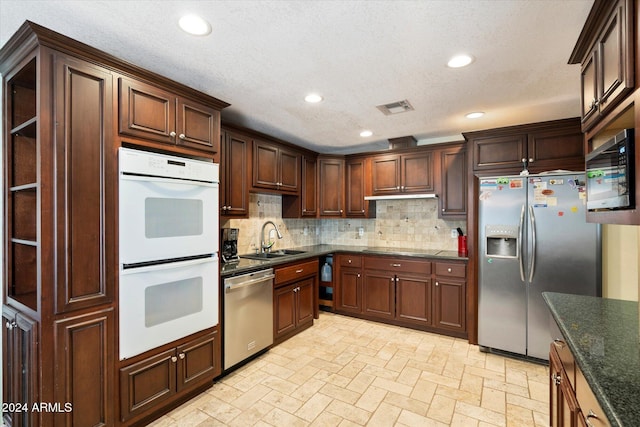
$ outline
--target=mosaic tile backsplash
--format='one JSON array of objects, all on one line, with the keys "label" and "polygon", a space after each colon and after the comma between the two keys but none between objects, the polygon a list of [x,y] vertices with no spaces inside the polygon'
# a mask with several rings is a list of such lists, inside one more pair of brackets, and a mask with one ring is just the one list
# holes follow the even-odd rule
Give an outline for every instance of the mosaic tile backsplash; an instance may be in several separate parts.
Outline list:
[{"label": "mosaic tile backsplash", "polygon": [[[276,239],[275,232],[265,231],[265,235],[271,234],[271,240],[276,240],[274,249],[280,249],[321,244],[327,244],[444,250],[457,250],[457,239],[451,237],[451,229],[462,228],[466,235],[466,221],[454,221],[438,219],[436,199],[424,199],[376,201],[376,219],[290,219],[282,218],[281,209],[281,196],[277,195],[250,193],[249,219],[233,219],[222,222],[221,227],[239,228],[238,254],[254,253],[259,248],[262,225],[269,220],[273,221],[278,227],[283,236],[281,240]],[[358,233],[361,227],[363,231],[362,236]],[[270,224],[266,230],[273,230]]]}]

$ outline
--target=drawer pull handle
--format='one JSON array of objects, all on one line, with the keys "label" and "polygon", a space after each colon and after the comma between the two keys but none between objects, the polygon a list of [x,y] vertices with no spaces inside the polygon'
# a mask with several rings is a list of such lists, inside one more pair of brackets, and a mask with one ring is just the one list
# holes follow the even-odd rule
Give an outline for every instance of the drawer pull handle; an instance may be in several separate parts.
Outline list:
[{"label": "drawer pull handle", "polygon": [[393,267],[401,267],[401,264],[399,263],[394,263],[390,265]]},{"label": "drawer pull handle", "polygon": [[590,419],[592,418],[597,420],[598,419],[599,419],[597,415],[590,409],[589,408],[589,412],[587,416],[586,415],[586,420],[585,420],[588,427],[593,427],[593,424],[591,424]]},{"label": "drawer pull handle", "polygon": [[566,344],[563,340],[559,339],[554,339],[554,341],[553,342],[556,347],[562,349]]},{"label": "drawer pull handle", "polygon": [[301,273],[305,270],[303,269],[300,269],[296,270],[296,273]]},{"label": "drawer pull handle", "polygon": [[446,270],[450,273],[453,271],[451,270],[453,269],[449,268]]}]

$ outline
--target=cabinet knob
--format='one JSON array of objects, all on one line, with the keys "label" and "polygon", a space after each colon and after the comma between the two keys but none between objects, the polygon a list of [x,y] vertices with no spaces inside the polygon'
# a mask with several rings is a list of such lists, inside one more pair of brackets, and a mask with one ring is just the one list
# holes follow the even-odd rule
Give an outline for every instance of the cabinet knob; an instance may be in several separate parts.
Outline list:
[{"label": "cabinet knob", "polygon": [[446,270],[450,273],[453,271],[451,270],[453,269],[449,268]]},{"label": "cabinet knob", "polygon": [[400,187],[403,192],[405,190],[405,186],[402,186]]},{"label": "cabinet knob", "polygon": [[176,132],[173,131],[169,133],[169,135],[172,139],[173,138],[176,136]]},{"label": "cabinet knob", "polygon": [[342,208],[339,212],[342,214],[343,212]]},{"label": "cabinet knob", "polygon": [[5,325],[8,330],[12,330],[14,327],[15,322],[11,322],[7,321]]},{"label": "cabinet knob", "polygon": [[360,212],[365,213],[365,210],[364,209]]},{"label": "cabinet knob", "polygon": [[445,212],[445,208],[442,208],[442,212]]},{"label": "cabinet knob", "polygon": [[361,276],[358,272],[357,277],[358,278],[362,277]]},{"label": "cabinet knob", "polygon": [[348,263],[351,264],[352,262],[352,260],[350,259],[348,259]]},{"label": "cabinet knob", "polygon": [[171,360],[174,364],[175,363],[177,362],[177,357],[173,356],[172,355]]},{"label": "cabinet knob", "polygon": [[185,134],[183,134],[181,133],[178,137],[182,140],[184,140],[186,138]]},{"label": "cabinet knob", "polygon": [[181,360],[185,359],[185,355],[184,353],[180,353],[179,356],[179,357]]},{"label": "cabinet knob", "polygon": [[439,286],[439,282],[436,281],[435,284],[436,287]]},{"label": "cabinet knob", "polygon": [[528,162],[529,160],[529,163],[533,163],[534,161],[534,159],[533,158],[529,158]]},{"label": "cabinet knob", "polygon": [[589,411],[586,417],[586,420],[585,420],[588,427],[593,427],[593,424],[591,424],[590,419],[599,419],[597,415],[592,411],[594,410],[589,409]]},{"label": "cabinet knob", "polygon": [[552,378],[554,384],[556,385],[560,385],[562,381],[562,380],[561,376],[555,373],[553,373]]}]

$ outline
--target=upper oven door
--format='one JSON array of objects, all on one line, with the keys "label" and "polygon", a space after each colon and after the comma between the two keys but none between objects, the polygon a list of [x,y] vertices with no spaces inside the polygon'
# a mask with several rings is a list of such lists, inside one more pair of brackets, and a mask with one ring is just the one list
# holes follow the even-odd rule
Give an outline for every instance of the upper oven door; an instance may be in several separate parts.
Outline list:
[{"label": "upper oven door", "polygon": [[218,224],[216,220],[218,213],[218,184],[121,174],[119,185],[119,238],[120,264],[124,265],[186,257],[214,253],[218,251]]}]

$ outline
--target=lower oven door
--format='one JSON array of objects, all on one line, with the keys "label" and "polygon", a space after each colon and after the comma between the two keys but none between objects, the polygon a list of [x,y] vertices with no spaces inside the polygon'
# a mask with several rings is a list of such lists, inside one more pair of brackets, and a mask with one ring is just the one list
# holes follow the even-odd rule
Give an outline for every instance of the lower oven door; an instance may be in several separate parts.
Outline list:
[{"label": "lower oven door", "polygon": [[126,359],[218,324],[219,320],[218,305],[218,257],[214,256],[205,258],[122,270],[120,275],[119,292],[119,328],[120,344],[119,348],[120,360]]}]

